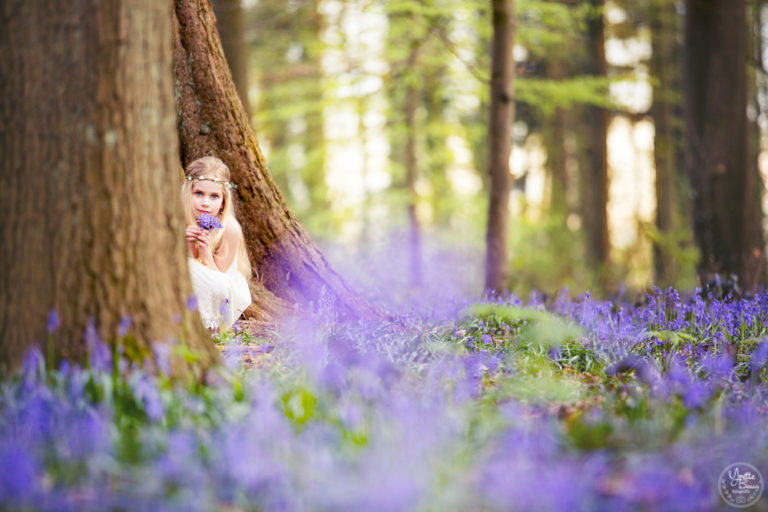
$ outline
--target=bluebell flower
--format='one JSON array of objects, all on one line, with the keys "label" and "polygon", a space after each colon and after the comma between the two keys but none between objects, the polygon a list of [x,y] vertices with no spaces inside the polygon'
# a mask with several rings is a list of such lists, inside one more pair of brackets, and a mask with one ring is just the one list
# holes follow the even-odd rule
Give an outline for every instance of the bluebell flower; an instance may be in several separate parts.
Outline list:
[{"label": "bluebell flower", "polygon": [[41,492],[40,483],[42,479],[43,473],[38,462],[31,451],[25,450],[23,446],[11,439],[3,439],[0,448],[0,496],[4,505],[13,508],[25,509],[27,505],[33,502],[35,497]]},{"label": "bluebell flower", "polygon": [[91,368],[107,372],[112,370],[112,354],[110,349],[101,339],[96,328],[94,319],[90,318],[84,335],[88,352],[89,361]]},{"label": "bluebell flower", "polygon": [[57,330],[60,326],[60,320],[57,312],[55,309],[51,309],[48,315],[47,326],[47,330],[48,334],[51,334]]},{"label": "bluebell flower", "polygon": [[154,380],[145,374],[140,373],[136,373],[132,375],[131,384],[133,391],[138,399],[144,404],[144,408],[148,418],[152,421],[159,421],[164,416],[164,408]]},{"label": "bluebell flower", "polygon": [[756,372],[758,371],[768,363],[768,341],[763,341],[757,345],[757,346],[750,356],[750,367],[751,371]]},{"label": "bluebell flower", "polygon": [[225,316],[228,314],[230,309],[229,304],[230,300],[227,297],[224,302],[220,305],[219,310],[220,308],[220,313]]},{"label": "bluebell flower", "polygon": [[683,394],[683,402],[686,407],[690,409],[698,408],[704,405],[709,400],[712,395],[712,391],[707,384],[697,380],[694,380],[688,384]]},{"label": "bluebell flower", "polygon": [[154,354],[155,361],[159,370],[165,374],[170,374],[171,370],[171,348],[168,344],[157,342],[152,344],[152,347]]},{"label": "bluebell flower", "polygon": [[197,219],[197,223],[201,229],[209,231],[213,229],[222,228],[223,226],[217,217],[211,215],[206,213],[202,213]]},{"label": "bluebell flower", "polygon": [[122,317],[118,327],[118,333],[120,337],[125,337],[132,324],[132,319],[130,315],[126,315]]},{"label": "bluebell flower", "polygon": [[22,362],[22,372],[25,383],[30,384],[36,383],[38,379],[43,377],[44,363],[44,358],[41,351],[38,347],[32,347],[25,352]]}]

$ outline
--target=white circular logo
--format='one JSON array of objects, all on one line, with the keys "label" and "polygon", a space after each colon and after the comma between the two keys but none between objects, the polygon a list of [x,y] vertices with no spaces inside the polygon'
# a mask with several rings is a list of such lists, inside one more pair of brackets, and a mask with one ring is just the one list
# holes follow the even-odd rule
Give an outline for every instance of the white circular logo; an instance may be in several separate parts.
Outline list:
[{"label": "white circular logo", "polygon": [[746,508],[756,503],[762,496],[764,489],[764,480],[762,475],[756,467],[750,464],[741,462],[731,464],[724,469],[720,475],[718,483],[719,494],[727,504],[739,508]]}]

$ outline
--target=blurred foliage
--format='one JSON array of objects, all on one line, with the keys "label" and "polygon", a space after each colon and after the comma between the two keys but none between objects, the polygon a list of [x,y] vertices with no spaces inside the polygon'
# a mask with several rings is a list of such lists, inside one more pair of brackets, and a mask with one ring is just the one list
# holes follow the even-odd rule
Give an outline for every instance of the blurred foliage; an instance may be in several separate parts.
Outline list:
[{"label": "blurred foliage", "polygon": [[[405,189],[404,150],[408,137],[415,139],[417,169],[416,192],[418,219],[427,234],[475,221],[482,232],[484,217],[474,216],[457,221],[471,202],[481,211],[486,205],[487,120],[491,29],[489,3],[483,0],[331,1],[322,0],[258,0],[247,9],[255,112],[253,121],[272,173],[292,209],[314,236],[332,237],[336,234],[365,245],[374,234],[402,228],[406,218],[403,210],[410,200]],[[595,13],[587,2],[555,2],[543,0],[518,0],[516,6],[515,151],[522,151],[531,137],[542,139],[547,156],[560,152],[570,166],[567,205],[543,202],[543,213],[533,218],[525,210],[513,219],[510,289],[522,294],[534,288],[551,291],[564,287],[600,293],[594,276],[606,270],[590,268],[583,255],[583,226],[565,230],[563,216],[579,211],[579,166],[583,164],[583,115],[568,115],[559,140],[555,132],[543,134],[557,113],[578,113],[582,105],[597,105],[624,114],[611,92],[614,83],[641,84],[649,81],[646,58],[633,55],[637,62],[610,67],[608,78],[585,75],[587,17]],[[647,2],[609,2],[608,37],[641,51],[648,32]],[[675,239],[682,284],[690,284],[694,265],[688,226],[679,233],[659,235],[644,229],[637,247],[652,241]],[[650,275],[651,258],[630,257],[616,250],[609,271],[615,283]],[[407,88],[416,89],[415,133],[409,134],[405,121]],[[553,189],[553,160],[545,162],[545,195]],[[642,266],[630,273],[629,264]]]}]

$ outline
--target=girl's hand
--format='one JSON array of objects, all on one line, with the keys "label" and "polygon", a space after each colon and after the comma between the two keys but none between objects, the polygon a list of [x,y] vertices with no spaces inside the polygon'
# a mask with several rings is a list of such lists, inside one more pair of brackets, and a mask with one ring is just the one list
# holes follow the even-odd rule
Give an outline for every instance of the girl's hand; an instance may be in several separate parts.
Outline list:
[{"label": "girl's hand", "polygon": [[194,243],[199,237],[203,230],[199,226],[195,225],[191,225],[186,227],[185,233],[185,237],[188,243]]},{"label": "girl's hand", "polygon": [[185,234],[185,238],[187,242],[190,253],[193,258],[198,258],[198,246],[197,242],[198,238],[203,230],[196,225],[191,225],[186,227]]},{"label": "girl's hand", "polygon": [[210,233],[202,229],[200,234],[197,238],[197,249],[199,258],[207,265],[215,269],[217,269],[210,244]]}]

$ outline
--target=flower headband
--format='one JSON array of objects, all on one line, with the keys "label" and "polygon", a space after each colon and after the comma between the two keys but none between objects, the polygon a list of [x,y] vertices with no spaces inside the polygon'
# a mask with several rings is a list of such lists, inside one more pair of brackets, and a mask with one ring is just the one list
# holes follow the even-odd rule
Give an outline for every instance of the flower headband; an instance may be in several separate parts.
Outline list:
[{"label": "flower headband", "polygon": [[229,188],[230,189],[237,189],[237,185],[235,183],[224,181],[220,179],[216,178],[211,178],[203,176],[194,176],[188,175],[190,176],[186,176],[186,181],[194,181],[192,180],[201,181],[210,181],[221,185]]}]

